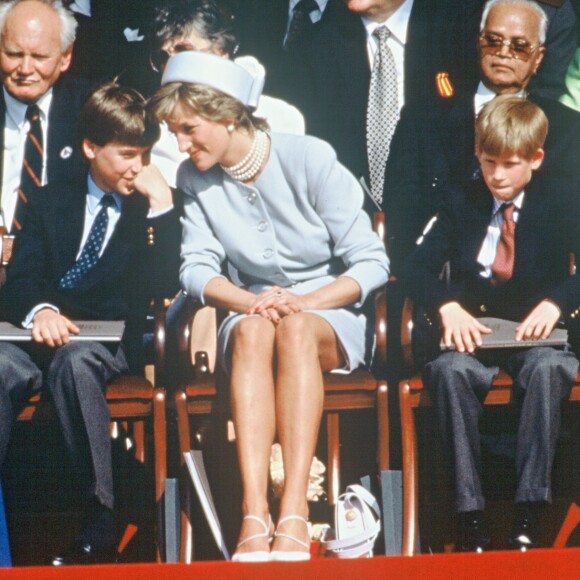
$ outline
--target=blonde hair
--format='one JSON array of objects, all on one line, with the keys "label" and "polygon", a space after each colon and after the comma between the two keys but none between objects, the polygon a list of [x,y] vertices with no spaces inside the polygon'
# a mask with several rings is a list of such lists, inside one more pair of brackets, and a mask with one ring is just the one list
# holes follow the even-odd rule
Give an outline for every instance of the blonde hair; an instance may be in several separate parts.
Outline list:
[{"label": "blonde hair", "polygon": [[266,130],[270,127],[265,120],[253,116],[252,110],[236,99],[218,90],[205,85],[177,82],[173,82],[161,87],[149,101],[149,112],[156,122],[166,121],[172,114],[178,104],[190,109],[195,113],[213,122],[229,122],[233,121],[238,128],[245,129],[249,134],[253,134],[255,130]]},{"label": "blonde hair", "polygon": [[537,105],[526,99],[511,95],[503,95],[495,98],[484,107],[478,116],[476,122],[476,147],[480,152],[496,156],[517,155],[529,161],[537,151],[543,147],[548,130],[548,121],[546,115]]}]

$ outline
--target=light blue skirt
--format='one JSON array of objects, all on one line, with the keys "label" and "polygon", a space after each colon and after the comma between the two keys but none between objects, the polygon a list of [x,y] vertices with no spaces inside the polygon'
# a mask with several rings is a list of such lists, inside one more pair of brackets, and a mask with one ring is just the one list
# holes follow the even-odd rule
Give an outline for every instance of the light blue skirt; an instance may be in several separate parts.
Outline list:
[{"label": "light blue skirt", "polygon": [[[333,329],[336,335],[345,360],[345,366],[332,372],[349,373],[360,366],[369,363],[373,347],[366,313],[362,309],[349,306],[335,309],[307,310],[306,312],[317,315],[327,321]],[[225,319],[218,330],[218,362],[229,375],[229,361],[227,356],[230,338],[233,328],[240,320],[247,318],[247,314],[232,314]],[[332,282],[336,277],[327,276],[299,283],[287,288],[291,292],[298,294],[305,294]],[[265,285],[256,285],[245,289],[257,294],[261,293],[272,287]]]}]

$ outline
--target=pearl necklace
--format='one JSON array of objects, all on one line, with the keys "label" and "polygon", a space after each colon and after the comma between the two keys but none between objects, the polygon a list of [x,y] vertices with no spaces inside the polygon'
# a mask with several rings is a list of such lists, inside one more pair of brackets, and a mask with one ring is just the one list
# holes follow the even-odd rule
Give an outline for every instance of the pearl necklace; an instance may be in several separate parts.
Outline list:
[{"label": "pearl necklace", "polygon": [[220,164],[220,166],[229,176],[238,181],[245,182],[254,178],[258,173],[262,166],[267,154],[268,146],[268,137],[265,131],[257,130],[252,145],[247,155],[238,163],[232,166],[228,167]]}]

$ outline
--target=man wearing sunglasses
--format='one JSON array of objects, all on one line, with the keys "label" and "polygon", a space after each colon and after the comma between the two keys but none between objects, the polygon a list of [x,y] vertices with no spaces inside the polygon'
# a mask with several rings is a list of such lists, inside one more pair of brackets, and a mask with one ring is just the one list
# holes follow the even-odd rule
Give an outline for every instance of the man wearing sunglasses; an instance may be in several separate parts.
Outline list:
[{"label": "man wearing sunglasses", "polygon": [[437,212],[448,188],[479,176],[479,167],[474,154],[474,124],[476,116],[486,103],[501,94],[514,94],[532,100],[547,114],[550,128],[545,146],[545,158],[542,171],[554,171],[565,177],[577,177],[580,154],[580,114],[531,89],[531,82],[549,54],[546,42],[548,20],[540,3],[530,0],[489,0],[485,5],[476,42],[480,72],[476,77],[467,65],[462,71],[449,73],[449,91],[440,90],[439,97],[431,107],[404,111],[393,139],[392,150],[386,169],[384,207],[389,223],[389,234],[391,238],[391,260],[395,274],[414,246],[426,225]]}]

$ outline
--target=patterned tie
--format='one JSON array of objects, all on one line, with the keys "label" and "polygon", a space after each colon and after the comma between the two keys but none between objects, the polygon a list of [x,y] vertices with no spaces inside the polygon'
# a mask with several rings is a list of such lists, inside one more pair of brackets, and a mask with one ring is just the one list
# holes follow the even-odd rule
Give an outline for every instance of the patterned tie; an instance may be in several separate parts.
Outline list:
[{"label": "patterned tie", "polygon": [[515,232],[516,224],[513,217],[516,206],[512,203],[505,203],[500,208],[503,216],[503,220],[500,238],[498,244],[494,261],[492,265],[492,283],[497,285],[505,283],[512,277],[514,265],[515,247]]},{"label": "patterned tie", "polygon": [[21,230],[22,226],[22,220],[28,198],[32,191],[42,185],[43,151],[43,136],[40,115],[40,111],[38,105],[29,105],[27,109],[25,117],[29,124],[29,130],[25,142],[23,164],[21,174],[20,186],[18,190],[18,197],[13,220],[13,226],[12,231]]},{"label": "patterned tie", "polygon": [[387,44],[387,40],[391,34],[387,27],[383,25],[376,28],[372,35],[378,38],[379,45],[375,57],[371,77],[367,113],[367,150],[370,172],[371,192],[374,199],[380,206],[382,202],[385,167],[388,158],[391,140],[399,117],[396,68],[392,52]]},{"label": "patterned tie", "polygon": [[291,50],[300,45],[308,36],[313,26],[313,24],[310,18],[310,13],[320,8],[315,0],[300,0],[293,10],[293,14],[284,48],[287,50]]},{"label": "patterned tie", "polygon": [[81,279],[96,265],[102,248],[108,224],[108,217],[107,208],[114,204],[114,199],[112,195],[107,194],[102,197],[100,202],[101,208],[94,221],[85,244],[78,259],[60,281],[60,288],[65,289],[70,289],[76,287]]}]

